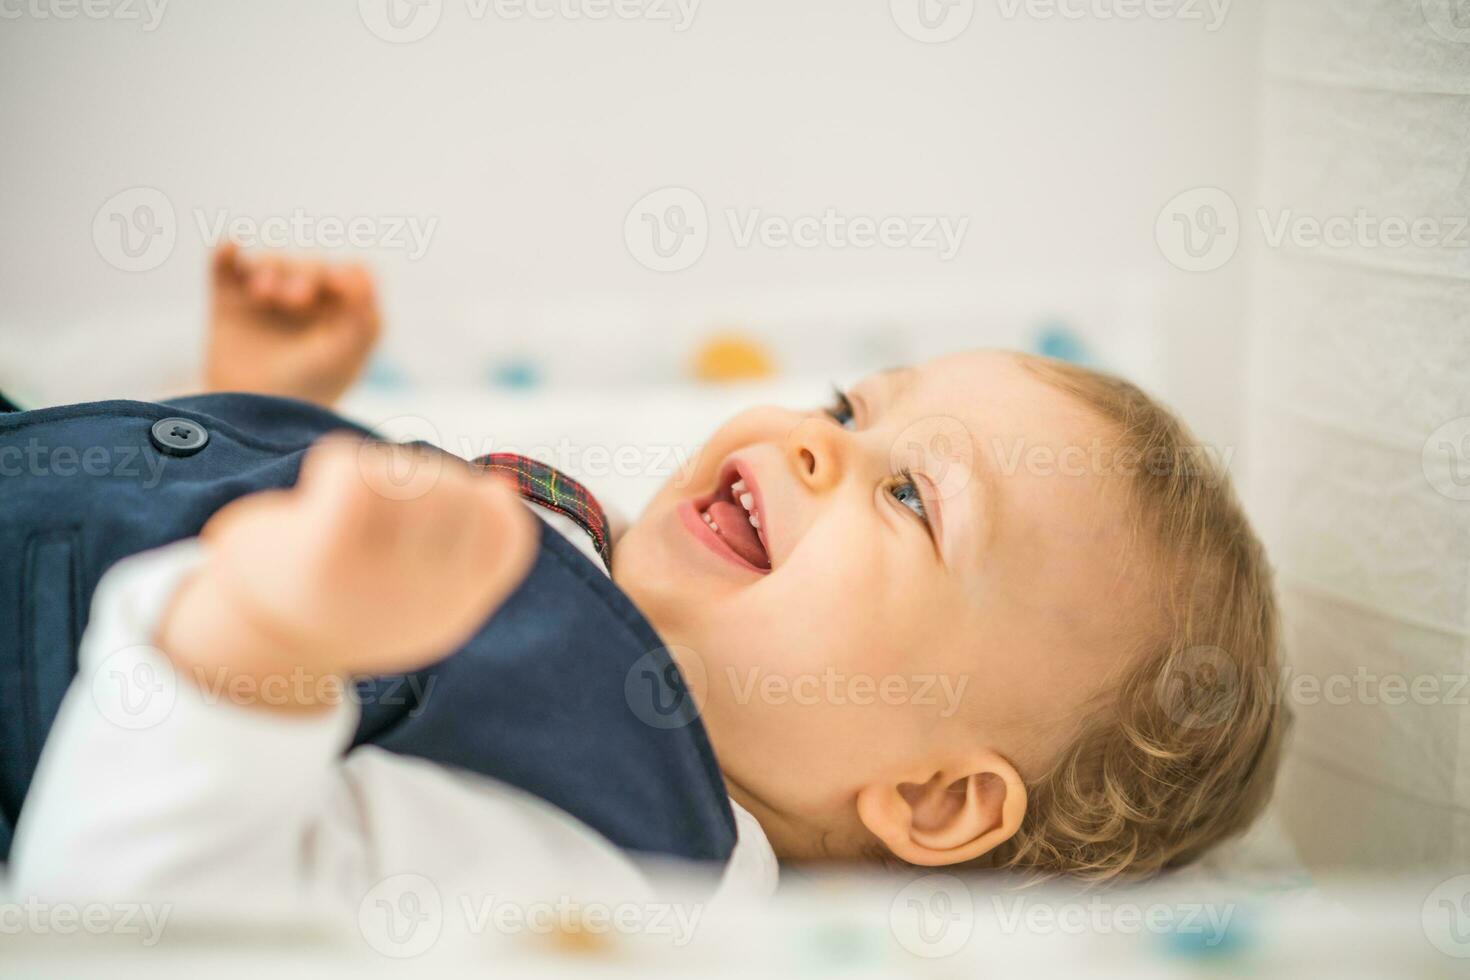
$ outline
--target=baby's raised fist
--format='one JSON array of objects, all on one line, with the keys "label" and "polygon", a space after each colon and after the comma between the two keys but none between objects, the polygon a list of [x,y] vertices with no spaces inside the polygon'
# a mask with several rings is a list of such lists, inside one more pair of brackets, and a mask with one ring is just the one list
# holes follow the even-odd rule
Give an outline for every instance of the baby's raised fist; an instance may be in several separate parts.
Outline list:
[{"label": "baby's raised fist", "polygon": [[212,265],[212,306],[204,376],[209,391],[242,391],[298,398],[330,406],[357,377],[380,334],[381,320],[372,276],[363,266],[309,260],[276,253],[245,254],[230,242],[217,248]]}]

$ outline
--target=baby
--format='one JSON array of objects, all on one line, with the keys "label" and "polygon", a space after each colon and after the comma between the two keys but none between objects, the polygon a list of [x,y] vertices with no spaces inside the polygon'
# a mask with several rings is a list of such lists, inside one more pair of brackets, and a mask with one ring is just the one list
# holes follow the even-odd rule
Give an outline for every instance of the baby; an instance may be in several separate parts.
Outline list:
[{"label": "baby", "polygon": [[[1100,880],[1147,875],[1183,864],[1250,824],[1270,795],[1284,723],[1276,697],[1277,626],[1267,561],[1221,471],[1174,417],[1131,384],[1091,370],[1010,352],[961,353],[867,377],[821,408],[756,407],[726,422],[620,537],[602,542],[559,528],[591,555],[610,553],[610,580],[678,661],[737,818],[739,841],[729,866],[770,885],[780,862],[846,861],[997,869]],[[240,696],[291,670],[322,678],[410,674],[447,656],[509,600],[536,560],[538,524],[507,485],[468,468],[445,467],[408,493],[399,474],[423,456],[332,435],[310,450],[294,488],[251,494],[219,508],[187,554],[131,561],[100,585],[88,639],[108,629],[107,649],[138,642],[179,678],[225,676],[223,704],[197,704],[125,742],[84,720],[78,680],[49,740],[12,854],[19,880],[44,891],[167,880],[188,866],[220,888],[247,877],[361,881],[402,867],[530,881],[553,867],[620,880],[624,856],[564,814],[508,794],[485,777],[365,749],[338,757],[355,716],[330,682],[272,700]],[[248,390],[330,404],[356,376],[379,331],[371,281],[362,271],[224,252],[219,255],[207,382],[214,389]],[[229,825],[231,812],[264,798],[282,808],[267,855],[239,845],[256,831]],[[206,820],[221,823],[216,842],[182,858],[176,840],[209,837]],[[164,789],[137,789],[145,771]]]}]

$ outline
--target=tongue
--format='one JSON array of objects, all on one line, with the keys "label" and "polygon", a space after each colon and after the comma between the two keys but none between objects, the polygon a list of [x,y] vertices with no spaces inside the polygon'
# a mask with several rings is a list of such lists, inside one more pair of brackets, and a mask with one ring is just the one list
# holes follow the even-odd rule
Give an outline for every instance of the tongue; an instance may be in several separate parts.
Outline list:
[{"label": "tongue", "polygon": [[738,504],[718,500],[708,508],[708,512],[718,526],[718,534],[741,558],[762,569],[769,567],[769,560],[755,528],[750,524],[748,512]]}]

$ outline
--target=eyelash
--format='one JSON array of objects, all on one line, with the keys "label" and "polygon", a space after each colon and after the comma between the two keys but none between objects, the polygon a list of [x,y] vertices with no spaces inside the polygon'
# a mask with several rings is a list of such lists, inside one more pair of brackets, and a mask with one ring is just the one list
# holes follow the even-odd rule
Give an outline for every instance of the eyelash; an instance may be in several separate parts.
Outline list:
[{"label": "eyelash", "polygon": [[855,409],[850,399],[835,383],[832,387],[833,395],[833,403],[823,411],[842,428],[851,430],[855,425]]},{"label": "eyelash", "polygon": [[[898,474],[889,488],[889,494],[903,506],[915,513],[924,523],[926,527],[932,532],[932,525],[923,502],[921,493],[911,471],[905,469]],[[909,489],[910,494],[907,501],[896,492],[905,488]]]},{"label": "eyelash", "polygon": [[[914,513],[932,534],[932,526],[923,501],[921,492],[911,470],[905,468],[895,475],[887,490],[890,496],[902,506]],[[824,410],[825,414],[842,428],[850,430],[855,427],[855,409],[849,397],[834,383],[833,388],[833,403]]]}]

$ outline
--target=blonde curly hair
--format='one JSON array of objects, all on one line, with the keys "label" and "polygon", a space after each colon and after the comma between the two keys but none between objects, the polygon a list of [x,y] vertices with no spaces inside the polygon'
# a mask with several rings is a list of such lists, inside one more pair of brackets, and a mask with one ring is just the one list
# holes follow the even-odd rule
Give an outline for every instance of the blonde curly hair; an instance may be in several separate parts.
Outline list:
[{"label": "blonde curly hair", "polygon": [[983,860],[987,867],[1017,871],[1029,878],[1062,875],[1093,881],[1140,878],[1189,862],[1220,841],[1243,831],[1262,811],[1271,794],[1288,717],[1279,695],[1281,677],[1277,613],[1269,565],[1218,460],[1206,453],[1174,415],[1134,385],[1110,375],[1047,359],[1022,357],[1023,365],[1093,410],[1108,425],[1117,458],[1135,462],[1129,470],[1135,536],[1158,574],[1157,602],[1165,630],[1145,640],[1127,675],[1091,708],[1079,734],[1046,772],[1028,783],[1028,810],[1017,833]]}]

